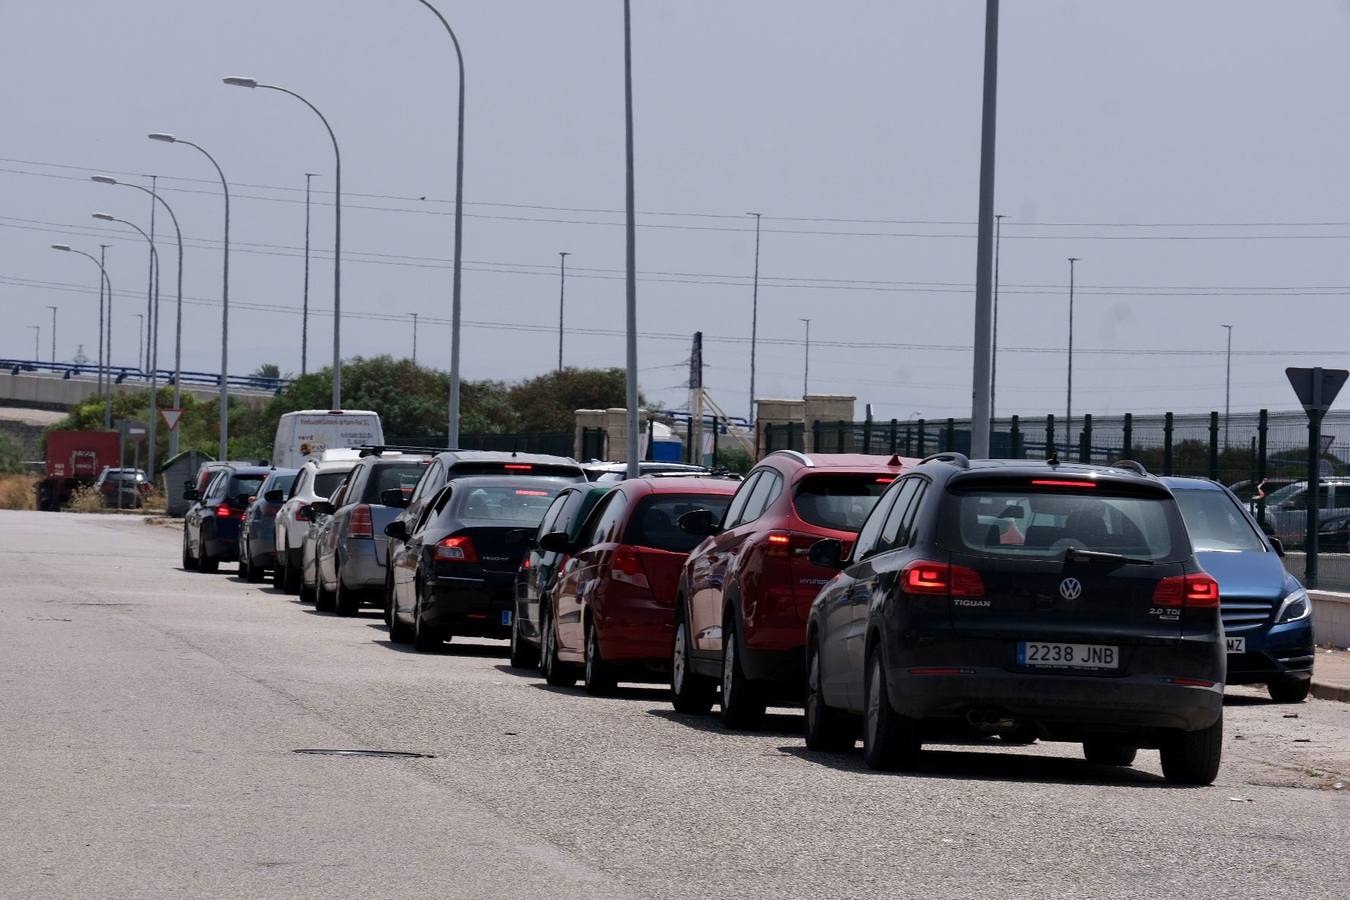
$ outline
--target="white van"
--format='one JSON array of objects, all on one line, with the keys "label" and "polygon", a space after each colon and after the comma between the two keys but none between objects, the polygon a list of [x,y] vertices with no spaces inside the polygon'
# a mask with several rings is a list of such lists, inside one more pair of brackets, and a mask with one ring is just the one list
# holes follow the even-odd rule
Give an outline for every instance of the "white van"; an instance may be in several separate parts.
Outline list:
[{"label": "white van", "polygon": [[326,450],[384,444],[384,438],[380,416],[373,411],[357,410],[302,410],[283,414],[280,418],[276,432],[272,461],[274,466],[286,468],[298,468],[310,459],[321,460]]}]

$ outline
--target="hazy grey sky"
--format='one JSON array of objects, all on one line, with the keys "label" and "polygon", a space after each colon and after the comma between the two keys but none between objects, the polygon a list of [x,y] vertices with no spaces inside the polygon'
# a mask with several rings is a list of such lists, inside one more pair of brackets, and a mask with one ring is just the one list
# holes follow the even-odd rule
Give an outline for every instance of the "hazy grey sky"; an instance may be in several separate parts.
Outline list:
[{"label": "hazy grey sky", "polygon": [[[1350,175],[1347,170],[1350,3],[1326,0],[1279,4],[1249,0],[1136,0],[1126,3],[1007,0],[1002,18],[997,207],[1003,221],[998,409],[1002,413],[1063,410],[1068,256],[1079,256],[1074,413],[1222,409],[1224,321],[1233,331],[1234,355],[1233,409],[1293,406],[1283,366],[1347,363],[1345,296],[1350,290]],[[167,130],[209,148],[234,184],[231,371],[246,372],[267,361],[298,372],[304,171],[322,172],[315,189],[331,190],[332,154],[319,122],[294,99],[221,85],[222,75],[246,74],[300,91],[329,115],[344,150],[344,356],[409,352],[411,311],[421,314],[419,359],[448,366],[455,80],[451,47],[433,17],[414,0],[235,0],[227,5],[165,0],[56,4],[7,0],[0,8],[0,296],[0,356],[31,356],[33,324],[48,325],[47,304],[60,305],[59,357],[96,350],[94,267],[45,248],[63,240],[93,252],[105,241],[117,294],[117,357],[131,362],[147,267],[143,241],[107,232],[88,215],[100,209],[148,224],[148,197],[87,182],[93,172],[157,173],[187,236],[184,368],[218,368],[221,204],[207,161],[189,148],[148,142],[146,132]],[[856,394],[885,417],[969,415],[983,1],[806,3],[801,0],[634,0],[636,130],[641,388],[671,406],[682,406],[689,333],[706,332],[707,384],[729,412],[746,410],[753,210],[764,213],[760,301],[760,395],[800,393],[802,317],[812,317],[812,391]],[[441,2],[462,39],[468,71],[464,311],[464,377],[514,379],[549,371],[556,359],[557,251],[569,250],[568,327],[565,351],[570,365],[622,365],[623,231],[622,5],[618,0]],[[331,205],[314,208],[310,365],[331,358]],[[164,241],[162,366],[172,362],[172,242]]]}]

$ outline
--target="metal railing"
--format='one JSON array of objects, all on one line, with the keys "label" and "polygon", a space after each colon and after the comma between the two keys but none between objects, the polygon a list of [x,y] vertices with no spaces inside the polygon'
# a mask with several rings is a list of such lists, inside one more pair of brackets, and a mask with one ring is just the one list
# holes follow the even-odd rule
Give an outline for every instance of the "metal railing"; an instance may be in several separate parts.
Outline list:
[{"label": "metal railing", "polygon": [[[88,378],[97,378],[100,370],[96,364],[53,363],[40,361],[0,358],[0,371],[9,371],[13,376],[25,373],[43,374],[48,373],[61,375],[65,381],[75,377]],[[231,375],[226,378],[228,386],[262,392],[279,393],[291,383],[290,379],[274,378],[252,375]],[[114,384],[151,382],[151,374],[136,367],[112,366],[109,371]],[[220,377],[218,373],[191,371],[182,371],[182,384],[187,385],[220,386]],[[160,383],[172,386],[175,373],[171,370],[158,369],[155,376]]]}]

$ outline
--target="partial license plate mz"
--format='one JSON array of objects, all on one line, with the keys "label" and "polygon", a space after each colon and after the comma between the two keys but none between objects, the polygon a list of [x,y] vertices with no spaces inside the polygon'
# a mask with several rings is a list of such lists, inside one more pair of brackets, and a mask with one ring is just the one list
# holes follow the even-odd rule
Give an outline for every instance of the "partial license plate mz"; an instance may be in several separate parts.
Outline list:
[{"label": "partial license plate mz", "polygon": [[1228,654],[1241,654],[1246,652],[1245,641],[1245,637],[1226,637],[1226,649]]},{"label": "partial license plate mz", "polygon": [[503,610],[505,611],[501,611],[501,625],[508,626],[512,624],[512,612]]},{"label": "partial license plate mz", "polygon": [[1025,641],[1017,644],[1017,664],[1026,667],[1065,668],[1102,670],[1119,668],[1119,650],[1117,646]]}]

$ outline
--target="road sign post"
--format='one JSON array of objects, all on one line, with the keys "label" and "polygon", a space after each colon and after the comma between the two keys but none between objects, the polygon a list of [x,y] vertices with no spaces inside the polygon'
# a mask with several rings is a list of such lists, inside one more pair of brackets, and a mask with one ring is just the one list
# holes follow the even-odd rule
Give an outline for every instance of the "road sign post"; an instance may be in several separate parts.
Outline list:
[{"label": "road sign post", "polygon": [[1324,452],[1321,436],[1321,421],[1350,374],[1349,370],[1289,367],[1285,374],[1309,417],[1308,464],[1307,486],[1305,495],[1308,499],[1305,541],[1305,587],[1316,588],[1318,579],[1318,540],[1320,528],[1320,495],[1321,458]]},{"label": "road sign post", "polygon": [[181,418],[183,412],[183,408],[173,408],[161,408],[159,411],[166,424],[167,428],[172,432],[176,430]]}]

